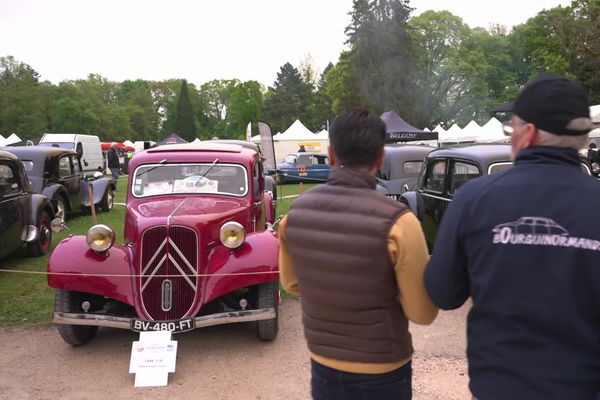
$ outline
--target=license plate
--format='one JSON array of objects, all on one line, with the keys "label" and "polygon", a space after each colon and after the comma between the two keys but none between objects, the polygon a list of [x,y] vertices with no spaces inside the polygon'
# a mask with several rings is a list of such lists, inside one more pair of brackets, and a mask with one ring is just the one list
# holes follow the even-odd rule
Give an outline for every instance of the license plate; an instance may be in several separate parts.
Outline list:
[{"label": "license plate", "polygon": [[183,332],[191,330],[195,328],[195,322],[193,318],[187,318],[185,319],[177,320],[155,321],[151,321],[136,319],[131,320],[131,330],[136,332],[155,331],[162,331]]}]

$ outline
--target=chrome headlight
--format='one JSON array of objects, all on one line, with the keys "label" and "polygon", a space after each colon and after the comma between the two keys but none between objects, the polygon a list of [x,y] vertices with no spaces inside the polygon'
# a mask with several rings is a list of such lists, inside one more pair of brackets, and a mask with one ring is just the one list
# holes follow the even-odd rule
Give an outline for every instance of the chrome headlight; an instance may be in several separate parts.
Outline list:
[{"label": "chrome headlight", "polygon": [[226,223],[221,227],[220,232],[220,239],[223,245],[229,248],[233,249],[237,248],[244,242],[245,238],[245,231],[242,225],[236,222],[231,221]]},{"label": "chrome headlight", "polygon": [[113,245],[115,238],[115,234],[113,230],[106,225],[102,224],[98,224],[93,226],[88,230],[86,238],[89,248],[95,251],[99,252],[103,252],[109,249]]}]

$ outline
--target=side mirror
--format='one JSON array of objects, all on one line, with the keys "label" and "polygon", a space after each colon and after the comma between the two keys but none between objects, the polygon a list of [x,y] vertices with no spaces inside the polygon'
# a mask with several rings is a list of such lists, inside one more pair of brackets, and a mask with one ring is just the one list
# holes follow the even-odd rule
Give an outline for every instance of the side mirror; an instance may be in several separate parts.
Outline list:
[{"label": "side mirror", "polygon": [[51,221],[51,230],[54,232],[58,233],[64,231],[65,229],[69,230],[69,229],[62,218],[56,218]]},{"label": "side mirror", "polygon": [[85,166],[88,166],[90,164],[85,160],[83,160]]}]

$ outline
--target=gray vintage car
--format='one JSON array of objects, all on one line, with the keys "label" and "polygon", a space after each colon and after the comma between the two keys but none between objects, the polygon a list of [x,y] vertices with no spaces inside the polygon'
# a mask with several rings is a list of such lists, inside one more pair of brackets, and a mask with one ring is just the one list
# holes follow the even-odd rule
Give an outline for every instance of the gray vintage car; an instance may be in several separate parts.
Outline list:
[{"label": "gray vintage car", "polygon": [[401,145],[399,146],[386,146],[383,163],[376,176],[377,180],[377,191],[378,191],[397,201],[403,193],[414,189],[418,179],[424,159],[435,147],[419,145]]},{"label": "gray vintage car", "polygon": [[[98,177],[91,173],[83,173],[80,158],[75,151],[57,147],[27,146],[6,147],[5,150],[11,152],[20,158],[27,172],[33,192],[41,194],[52,200],[57,216],[64,218],[69,214],[87,209],[90,205],[88,184],[90,185],[93,193],[93,203],[104,211],[110,211],[113,207],[115,186],[108,178]],[[102,176],[100,172],[95,173]]]},{"label": "gray vintage car", "polygon": [[0,150],[0,257],[6,256],[20,248],[23,244],[27,245],[28,251],[31,256],[40,256],[45,254],[50,250],[52,237],[51,222],[54,217],[54,210],[50,202],[46,197],[32,192],[27,175],[20,160],[13,154]]}]

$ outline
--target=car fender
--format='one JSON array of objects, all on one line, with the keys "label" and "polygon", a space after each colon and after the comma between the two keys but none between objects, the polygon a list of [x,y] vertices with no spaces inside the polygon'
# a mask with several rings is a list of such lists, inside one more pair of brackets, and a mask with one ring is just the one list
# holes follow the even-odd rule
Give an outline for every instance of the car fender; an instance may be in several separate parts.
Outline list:
[{"label": "car fender", "polygon": [[205,280],[205,303],[238,289],[263,283],[279,280],[278,255],[279,248],[277,232],[269,230],[264,231],[248,234],[245,241],[239,248],[232,250],[224,246],[218,246],[212,250],[209,256],[207,268],[207,276]]},{"label": "car fender", "polygon": [[407,205],[410,211],[417,216],[418,216],[417,204],[416,193],[415,191],[408,191],[401,195],[399,201]]},{"label": "car fender", "polygon": [[86,185],[91,184],[93,191],[93,196],[94,204],[97,204],[101,202],[108,187],[111,187],[114,191],[114,185],[109,178],[101,178],[96,180],[90,181],[84,181],[84,185],[83,187],[87,189],[82,191],[81,204],[85,206],[90,206],[89,198],[89,194]]},{"label": "car fender", "polygon": [[54,201],[57,195],[60,195],[65,203],[67,210],[73,210],[74,208],[70,203],[70,199],[65,189],[62,185],[54,183],[43,188],[42,195],[51,200],[53,209],[56,210],[56,205]]},{"label": "car fender", "polygon": [[107,251],[103,253],[98,253],[88,248],[85,236],[79,235],[66,238],[57,244],[48,261],[48,284],[51,288],[90,293],[108,297],[134,306],[134,297],[132,287],[133,277],[132,279],[131,254],[130,249],[126,246],[115,244]]}]

